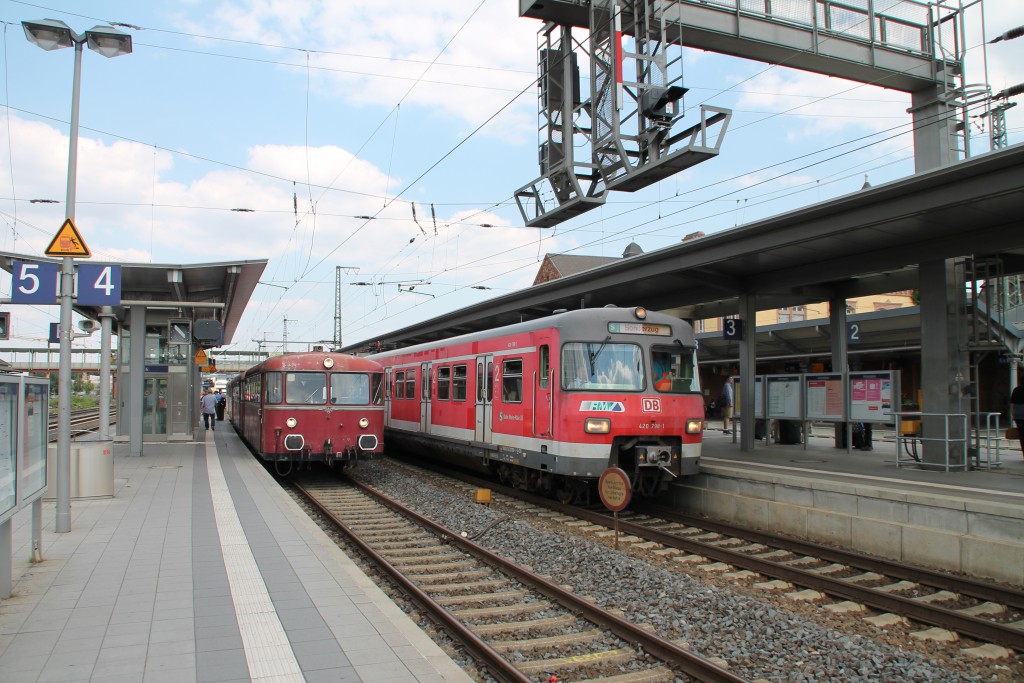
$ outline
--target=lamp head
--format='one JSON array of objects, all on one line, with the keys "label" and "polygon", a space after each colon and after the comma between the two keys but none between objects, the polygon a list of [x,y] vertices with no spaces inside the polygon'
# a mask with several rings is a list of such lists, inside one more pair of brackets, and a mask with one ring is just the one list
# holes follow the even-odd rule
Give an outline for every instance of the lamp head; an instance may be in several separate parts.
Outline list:
[{"label": "lamp head", "polygon": [[47,51],[70,47],[74,45],[74,34],[68,25],[59,20],[44,19],[38,20],[23,21],[22,23],[27,39],[34,44]]},{"label": "lamp head", "polygon": [[131,35],[109,26],[95,26],[85,32],[88,48],[106,57],[110,58],[132,53],[132,42]]}]

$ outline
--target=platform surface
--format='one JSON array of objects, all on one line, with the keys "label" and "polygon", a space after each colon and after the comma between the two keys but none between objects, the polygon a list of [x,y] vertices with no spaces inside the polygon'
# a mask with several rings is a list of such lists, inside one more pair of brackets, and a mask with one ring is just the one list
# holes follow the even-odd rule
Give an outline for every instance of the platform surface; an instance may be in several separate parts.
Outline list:
[{"label": "platform surface", "polygon": [[13,597],[0,601],[0,679],[5,683],[95,681],[260,681],[409,682],[470,681],[469,677],[350,560],[293,502],[253,458],[227,424],[205,434],[205,442],[145,445],[143,457],[129,457],[126,444],[114,444],[114,497],[72,500],[72,531],[54,534],[54,501],[43,503],[43,563],[31,564],[31,515],[26,509],[13,519]]}]

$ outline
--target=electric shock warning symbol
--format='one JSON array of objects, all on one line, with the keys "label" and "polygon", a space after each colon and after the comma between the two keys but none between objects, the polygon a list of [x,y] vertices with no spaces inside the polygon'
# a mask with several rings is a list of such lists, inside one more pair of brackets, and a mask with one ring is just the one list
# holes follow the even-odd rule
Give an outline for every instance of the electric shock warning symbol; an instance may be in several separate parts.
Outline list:
[{"label": "electric shock warning symbol", "polygon": [[45,251],[46,256],[73,257],[90,257],[91,253],[71,219],[67,218]]}]

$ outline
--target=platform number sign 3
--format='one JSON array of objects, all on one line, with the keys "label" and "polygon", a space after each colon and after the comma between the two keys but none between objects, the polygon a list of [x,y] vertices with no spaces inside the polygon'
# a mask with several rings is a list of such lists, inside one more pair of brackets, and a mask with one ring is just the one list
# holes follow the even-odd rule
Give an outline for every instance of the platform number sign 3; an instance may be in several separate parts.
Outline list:
[{"label": "platform number sign 3", "polygon": [[723,332],[722,337],[726,340],[740,341],[743,340],[743,320],[736,318],[726,318],[723,322]]},{"label": "platform number sign 3", "polygon": [[78,269],[78,290],[77,301],[78,305],[95,306],[115,306],[120,304],[121,298],[121,266],[117,265],[87,264],[79,264]]}]

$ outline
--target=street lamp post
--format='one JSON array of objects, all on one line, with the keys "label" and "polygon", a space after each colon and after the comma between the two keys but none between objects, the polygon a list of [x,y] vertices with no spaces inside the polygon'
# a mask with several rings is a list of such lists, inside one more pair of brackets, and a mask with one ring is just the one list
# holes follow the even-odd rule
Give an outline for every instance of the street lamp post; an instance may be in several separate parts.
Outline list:
[{"label": "street lamp post", "polygon": [[[75,54],[70,130],[66,203],[66,218],[73,222],[75,215],[81,64],[84,45],[108,58],[132,53],[131,36],[111,27],[97,26],[80,35],[71,30],[63,21],[46,19],[22,22],[27,39],[44,50],[54,50],[73,46]],[[72,300],[74,269],[73,259],[66,255],[62,260],[59,294],[60,304],[58,398],[58,437],[56,459],[56,510],[55,533],[70,532],[70,440],[71,380]],[[109,377],[101,377],[101,382],[109,381]]]}]

